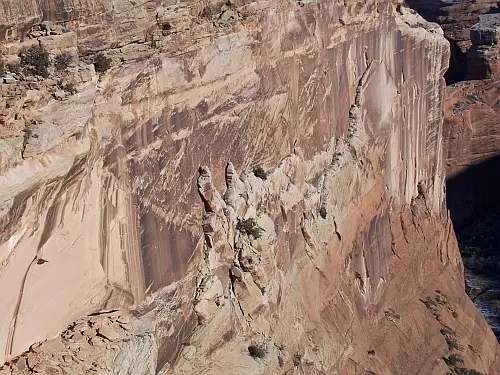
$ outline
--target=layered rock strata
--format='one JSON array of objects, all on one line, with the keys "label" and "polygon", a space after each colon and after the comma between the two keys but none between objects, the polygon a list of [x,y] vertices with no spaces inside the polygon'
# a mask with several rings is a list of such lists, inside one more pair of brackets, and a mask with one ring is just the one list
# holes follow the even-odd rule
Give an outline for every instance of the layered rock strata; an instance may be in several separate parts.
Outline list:
[{"label": "layered rock strata", "polygon": [[[15,109],[37,119],[32,126],[39,138],[23,140],[23,155],[14,136],[4,137],[1,185],[2,217],[0,339],[4,372],[151,374],[230,374],[237,368],[244,373],[443,374],[454,369],[443,358],[459,353],[466,366],[491,375],[499,368],[499,348],[493,333],[463,291],[462,265],[445,206],[442,125],[444,76],[449,49],[440,29],[399,5],[385,1],[358,2],[188,4],[161,7],[153,1],[131,9],[129,2],[78,5],[62,2],[67,12],[49,13],[74,28],[79,53],[106,48],[116,61],[110,72],[82,83],[81,91],[62,102],[55,99],[16,102],[4,110],[15,134]],[[3,48],[17,51],[15,37],[24,31],[42,39],[29,25],[47,12],[37,6],[16,11],[15,22],[3,20],[9,39]],[[96,27],[92,12],[102,14],[102,28]],[[53,117],[65,109],[61,130]],[[122,313],[114,315],[113,310],[132,310],[132,320]],[[120,44],[105,35],[120,35]],[[451,336],[458,347],[450,349]],[[83,316],[105,309],[100,315]]]}]

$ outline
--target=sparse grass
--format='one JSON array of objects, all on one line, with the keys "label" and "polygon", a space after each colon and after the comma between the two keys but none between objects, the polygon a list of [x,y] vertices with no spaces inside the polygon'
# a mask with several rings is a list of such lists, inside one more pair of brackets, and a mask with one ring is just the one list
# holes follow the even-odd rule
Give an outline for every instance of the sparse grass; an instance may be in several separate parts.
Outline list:
[{"label": "sparse grass", "polygon": [[251,345],[248,347],[248,351],[251,357],[256,358],[263,359],[266,357],[267,353],[267,351],[263,345]]},{"label": "sparse grass", "polygon": [[255,219],[251,218],[245,220],[241,220],[237,223],[236,228],[241,233],[246,234],[250,236],[252,236],[256,239],[260,238],[262,235],[263,230],[257,223]]},{"label": "sparse grass", "polygon": [[267,178],[267,174],[264,169],[260,166],[257,166],[253,171],[254,175],[259,178],[263,180],[266,180]]},{"label": "sparse grass", "polygon": [[38,45],[33,45],[26,50],[26,52],[21,55],[21,64],[25,69],[27,73],[40,76],[46,79],[49,75],[48,68],[50,65],[50,59],[49,54],[42,46]]}]

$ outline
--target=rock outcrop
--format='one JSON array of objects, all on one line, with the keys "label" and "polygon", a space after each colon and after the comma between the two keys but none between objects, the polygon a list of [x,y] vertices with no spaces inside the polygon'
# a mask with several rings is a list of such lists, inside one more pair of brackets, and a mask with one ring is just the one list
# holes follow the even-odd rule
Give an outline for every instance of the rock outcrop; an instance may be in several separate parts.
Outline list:
[{"label": "rock outcrop", "polygon": [[488,58],[487,48],[483,47],[478,48],[474,48],[474,53],[467,54],[473,44],[471,37],[471,30],[479,21],[482,15],[498,13],[498,1],[494,0],[450,1],[448,0],[408,0],[407,2],[411,7],[419,12],[426,20],[438,23],[442,28],[446,38],[450,41],[451,47],[450,69],[445,74],[446,81],[450,84],[465,80],[468,73],[468,59],[472,60],[472,70],[478,59]]},{"label": "rock outcrop", "polygon": [[498,97],[500,82],[496,79],[463,82],[446,88],[446,100],[444,128],[444,136],[445,162],[448,179],[448,186],[447,190],[448,200],[456,229],[461,228],[500,203],[497,191],[500,187],[500,180],[495,176],[499,165],[500,145],[500,133]]},{"label": "rock outcrop", "polygon": [[[78,51],[78,92],[62,100],[51,94],[50,78],[30,86],[20,82],[2,109],[4,123],[10,125],[2,139],[0,220],[2,231],[0,282],[0,360],[7,362],[0,372],[132,374],[218,374],[241,373],[442,374],[464,367],[492,374],[499,368],[500,354],[496,338],[464,292],[461,260],[445,204],[442,117],[448,46],[441,29],[396,3],[378,0],[335,2],[258,2],[161,4],[154,1],[138,5],[131,1],[91,2],[20,2],[0,1],[7,17],[0,19],[6,40],[1,49],[11,56],[28,43],[44,43],[54,51]],[[86,64],[84,54],[105,49],[114,66],[98,78]],[[32,27],[43,19],[61,22],[66,32],[40,26]],[[50,45],[48,37],[75,33]],[[452,363],[451,356],[460,357],[463,363]]]}]

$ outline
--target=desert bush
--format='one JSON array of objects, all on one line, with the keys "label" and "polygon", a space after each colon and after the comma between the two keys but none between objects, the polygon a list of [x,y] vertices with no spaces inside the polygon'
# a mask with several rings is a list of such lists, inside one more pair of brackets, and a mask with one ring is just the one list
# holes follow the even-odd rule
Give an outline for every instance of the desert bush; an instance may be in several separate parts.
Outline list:
[{"label": "desert bush", "polygon": [[58,71],[62,71],[68,68],[68,67],[71,63],[73,58],[72,58],[71,54],[67,53],[68,52],[63,52],[55,57],[54,61],[54,65],[55,67]]},{"label": "desert bush", "polygon": [[450,367],[452,366],[456,366],[464,363],[464,362],[463,358],[459,355],[458,355],[453,354],[448,357],[445,357],[444,360],[446,364]]},{"label": "desert bush", "polygon": [[448,345],[448,349],[451,351],[452,350],[459,350],[460,348],[460,347],[456,340],[455,340],[451,338],[446,338],[446,341]]},{"label": "desert bush", "polygon": [[107,57],[104,54],[100,53],[94,57],[94,64],[96,72],[101,73],[103,73],[109,69],[111,65],[111,59]]},{"label": "desert bush", "polygon": [[264,169],[260,166],[257,166],[253,171],[254,175],[259,178],[263,180],[266,180],[267,178],[267,174]]},{"label": "desert bush", "polygon": [[29,47],[26,52],[21,55],[21,65],[25,68],[28,73],[41,76],[45,78],[49,76],[48,68],[50,65],[50,58],[48,53],[42,46],[38,45],[34,45]]},{"label": "desert bush", "polygon": [[0,59],[0,76],[3,76],[5,72],[5,64],[3,60],[4,59]]},{"label": "desert bush", "polygon": [[428,296],[423,302],[426,306],[429,309],[433,309],[437,307],[437,303],[433,298]]},{"label": "desert bush", "polygon": [[258,225],[255,219],[251,218],[245,220],[241,220],[237,223],[236,228],[241,233],[253,236],[256,239],[260,238],[262,234],[263,229]]},{"label": "desert bush", "polygon": [[448,328],[441,328],[440,331],[440,333],[444,336],[450,335],[451,336],[456,336],[456,333],[452,330]]},{"label": "desert bush", "polygon": [[8,71],[15,74],[19,74],[21,71],[20,65],[19,62],[15,61],[16,62],[11,62],[7,64],[6,65],[7,71]]},{"label": "desert bush", "polygon": [[261,345],[251,345],[248,347],[248,351],[251,357],[256,358],[262,359],[265,358],[265,357],[267,353],[266,349]]}]

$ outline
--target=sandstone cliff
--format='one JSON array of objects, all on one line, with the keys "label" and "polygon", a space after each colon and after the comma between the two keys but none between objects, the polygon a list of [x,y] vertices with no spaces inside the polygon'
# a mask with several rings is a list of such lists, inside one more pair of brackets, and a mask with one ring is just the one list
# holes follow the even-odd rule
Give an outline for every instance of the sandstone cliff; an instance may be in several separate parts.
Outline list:
[{"label": "sandstone cliff", "polygon": [[[449,356],[460,355],[465,367],[491,374],[498,373],[500,354],[496,338],[463,291],[462,265],[445,205],[442,124],[444,73],[447,69],[448,47],[440,29],[395,3],[380,0],[335,2],[238,2],[223,4],[114,1],[110,2],[59,1],[50,3],[2,0],[0,22],[4,31],[3,53],[10,59],[24,46],[40,42],[53,54],[66,50],[81,57],[73,72],[79,92],[61,99],[48,79],[8,86],[4,97],[0,188],[2,233],[0,281],[0,360],[9,362],[0,372],[153,374],[296,373],[381,374],[443,374],[454,370]],[[115,60],[112,69],[98,78],[84,56],[102,49]],[[31,27],[42,20],[59,21],[64,33]]]}]

